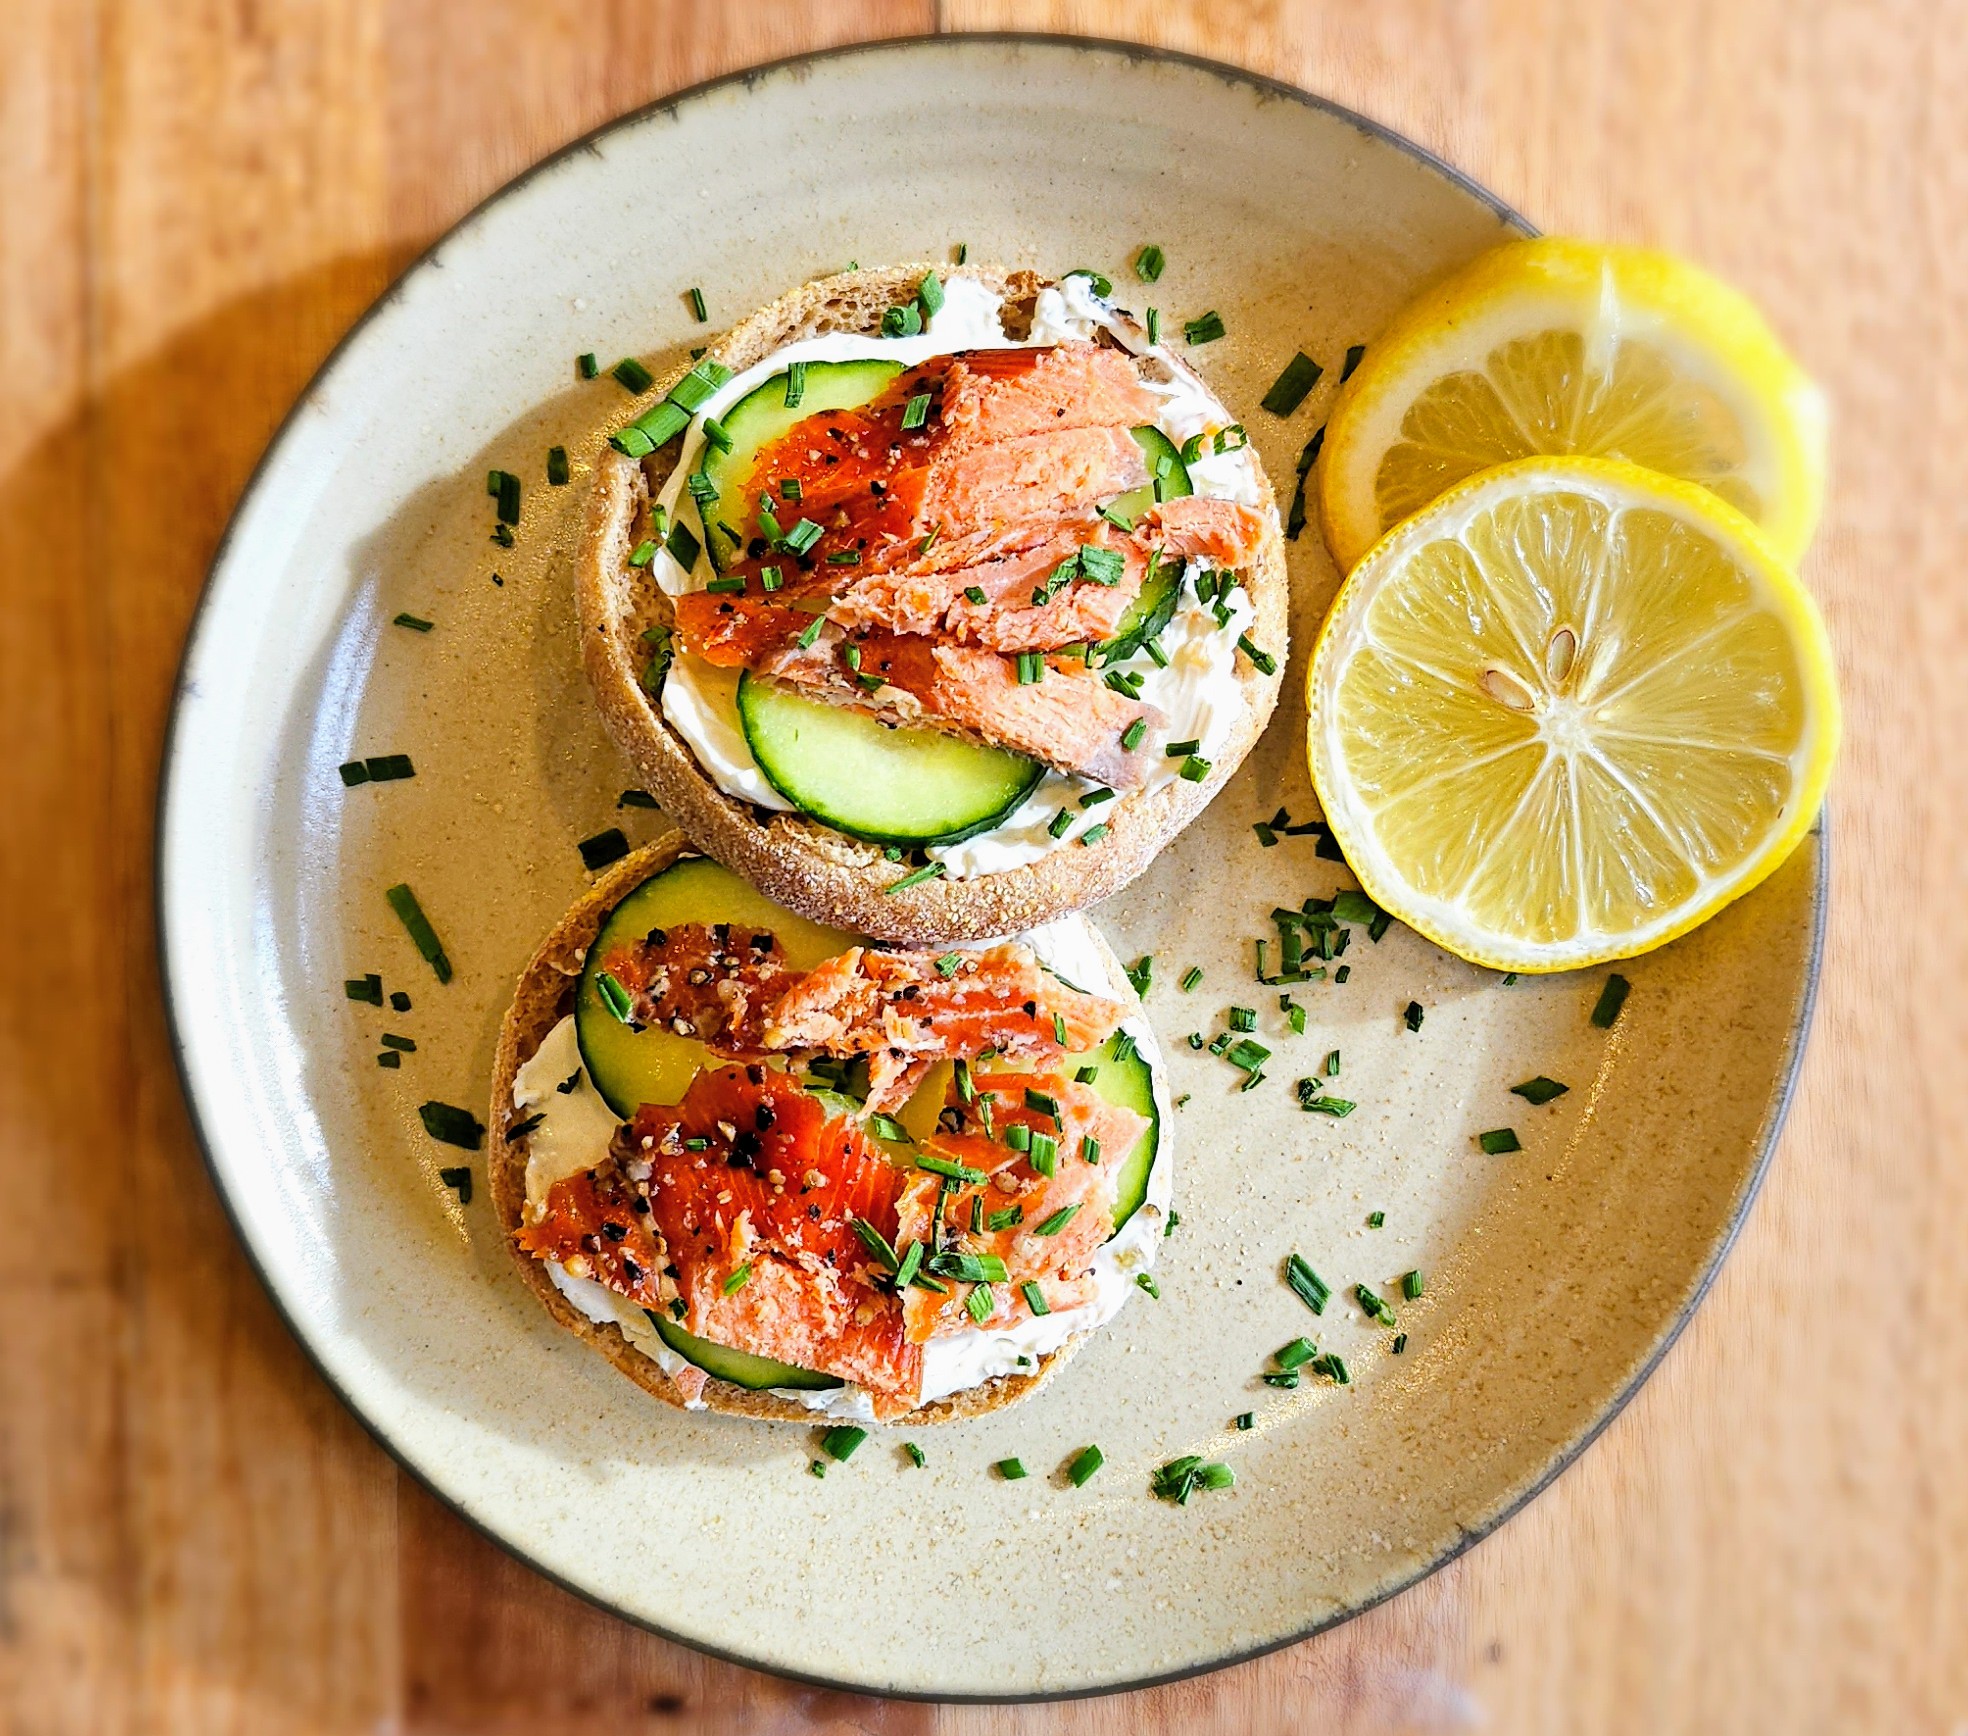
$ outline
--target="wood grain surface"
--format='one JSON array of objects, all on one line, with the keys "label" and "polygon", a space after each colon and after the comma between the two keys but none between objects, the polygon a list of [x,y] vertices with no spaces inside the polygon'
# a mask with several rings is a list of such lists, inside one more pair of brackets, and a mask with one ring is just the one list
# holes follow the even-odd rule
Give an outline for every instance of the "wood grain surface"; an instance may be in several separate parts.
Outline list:
[{"label": "wood grain surface", "polygon": [[[12,1226],[0,1250],[0,1726],[21,1733],[775,1731],[1837,1732],[1968,1733],[1968,1146],[1955,1093],[1968,1078],[1968,483],[1968,9],[1958,0],[1385,0],[1287,4],[876,0],[805,5],[577,0],[5,0],[0,19],[0,1142]],[[1834,904],[1816,1035],[1772,1175],[1711,1298],[1649,1386],[1575,1468],[1496,1536],[1414,1591],[1319,1640],[1176,1688],[1049,1708],[933,1708],[817,1693],[697,1656],[606,1617],[512,1563],[411,1485],[314,1376],[243,1260],[197,1156],[169,1057],[153,952],[150,821],[179,643],[219,535],[271,430],[337,337],[429,239],[535,158],[623,110],[715,73],[845,39],[940,29],[1034,28],[1142,38],[1243,64],[1349,103],[1436,149],[1551,230],[1657,241],[1686,251],[1749,289],[1833,393],[1836,486],[1808,575],[1829,608],[1849,704],[1848,740],[1833,800]]]}]

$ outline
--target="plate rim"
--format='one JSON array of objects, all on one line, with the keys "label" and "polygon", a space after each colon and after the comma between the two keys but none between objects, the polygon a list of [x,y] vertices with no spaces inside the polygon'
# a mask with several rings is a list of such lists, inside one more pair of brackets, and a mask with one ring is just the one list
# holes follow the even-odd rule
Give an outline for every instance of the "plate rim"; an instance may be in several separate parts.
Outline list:
[{"label": "plate rim", "polygon": [[1088,1686],[1005,1694],[870,1688],[866,1683],[805,1671],[679,1633],[618,1606],[544,1564],[436,1485],[337,1379],[275,1284],[225,1184],[190,1075],[186,1037],[173,984],[167,839],[179,762],[178,735],[189,692],[189,676],[236,532],[276,460],[344,354],[434,257],[496,204],[609,134],[670,112],[733,84],[755,87],[774,73],[850,57],[974,43],[1042,47],[1176,65],[1322,112],[1405,154],[1489,208],[1504,223],[1528,237],[1541,233],[1507,201],[1428,147],[1352,107],[1267,74],[1187,51],[1122,39],[1054,32],[1005,30],[916,33],[867,39],[775,58],[716,75],[612,116],[524,168],[480,199],[408,261],[331,346],[270,435],[232,506],[187,623],[162,739],[151,839],[151,879],[155,958],[172,1065],[199,1156],[237,1245],[275,1312],[315,1374],[390,1460],[451,1515],[544,1580],[619,1620],[705,1656],[823,1690],[920,1704],[1023,1705],[1073,1701],[1167,1686],[1250,1662],[1333,1629],[1411,1589],[1455,1561],[1522,1511],[1586,1453],[1656,1371],[1702,1304],[1738,1238],[1761,1191],[1794,1099],[1821,988],[1830,901],[1831,845],[1829,801],[1805,837],[1817,855],[1810,896],[1811,924],[1803,989],[1751,1167],[1722,1231],[1688,1294],[1638,1367],[1583,1432],[1562,1447],[1536,1478],[1478,1525],[1463,1528],[1450,1547],[1384,1588],[1277,1638],[1171,1670]]}]

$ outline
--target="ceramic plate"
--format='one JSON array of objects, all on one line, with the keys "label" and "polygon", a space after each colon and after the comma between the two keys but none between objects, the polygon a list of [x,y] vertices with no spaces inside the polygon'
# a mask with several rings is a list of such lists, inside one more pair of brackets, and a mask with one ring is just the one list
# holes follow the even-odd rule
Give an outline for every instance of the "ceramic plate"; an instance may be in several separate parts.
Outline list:
[{"label": "ceramic plate", "polygon": [[[1341,357],[1419,288],[1514,231],[1506,209],[1420,152],[1351,116],[1245,74],[1163,55],[1054,40],[935,39],[799,60],[708,86],[613,125],[510,186],[442,241],[349,336],[279,435],[234,522],[191,637],[171,741],[160,835],[163,948],[185,1079],[217,1181],[280,1308],[349,1405],[446,1501],[545,1572],[633,1619],[715,1652],[827,1683],[921,1695],[1024,1697],[1138,1684],[1248,1656],[1356,1612],[1455,1554],[1553,1476],[1631,1392],[1696,1302],[1756,1188],[1798,1055],[1816,966],[1822,841],[1714,923],[1627,969],[1633,994],[1610,1033],[1588,1022],[1604,972],[1505,984],[1397,929],[1348,951],[1349,981],[1307,985],[1308,1031],[1295,1037],[1251,968],[1270,908],[1348,883],[1305,837],[1261,848],[1253,821],[1310,811],[1299,692],[1305,653],[1336,580],[1314,529],[1293,543],[1293,698],[1211,811],[1098,919],[1124,957],[1155,956],[1150,1012],[1173,1058],[1179,1223],[1158,1269],[1162,1300],[1138,1299],[1033,1402],[922,1436],[922,1470],[880,1434],[823,1481],[808,1475],[813,1433],[667,1410],[552,1325],[507,1267],[481,1187],[465,1206],[438,1175],[467,1157],[426,1137],[416,1106],[432,1098],[484,1111],[496,1026],[518,967],[587,879],[575,842],[614,825],[650,837],[661,817],[616,805],[628,775],[585,700],[566,570],[586,468],[627,397],[612,380],[576,381],[577,353],[667,359],[798,280],[847,264],[970,256],[1057,271],[1092,265],[1175,320],[1218,309],[1230,334],[1201,357],[1281,479],[1324,414]],[[1277,1056],[1259,1088],[1183,1041],[1242,1003]],[[1190,1451],[1226,1459],[1238,1481],[1178,1509],[1149,1496],[1152,1468]],[[1351,1384],[1263,1385],[1271,1352],[1306,1331],[1346,1360]],[[413,885],[457,968],[441,986],[383,900],[394,882]],[[1256,402],[1294,348],[1327,364],[1326,382],[1288,422]],[[1349,1119],[1300,1113],[1291,1084],[1336,1049]],[[488,467],[525,480],[516,546],[494,544]],[[1336,1292],[1315,1320],[1279,1279],[1299,1250]],[[341,761],[407,752],[414,778],[343,788]],[[1405,1353],[1350,1300],[1357,1280],[1396,1300]],[[343,980],[376,971],[408,1011],[350,1002]],[[1542,1072],[1572,1089],[1535,1109],[1507,1087]],[[1108,1463],[1082,1490],[1061,1469],[1089,1441]],[[1169,261],[1151,289],[1126,269],[1148,241]],[[571,453],[576,487],[545,485],[546,449]],[[396,1071],[376,1065],[384,1031],[415,1040]],[[1524,1149],[1486,1157],[1474,1136],[1506,1125]],[[1033,1475],[1007,1484],[988,1467],[1011,1454]],[[688,288],[702,286],[712,327],[693,322]]]}]

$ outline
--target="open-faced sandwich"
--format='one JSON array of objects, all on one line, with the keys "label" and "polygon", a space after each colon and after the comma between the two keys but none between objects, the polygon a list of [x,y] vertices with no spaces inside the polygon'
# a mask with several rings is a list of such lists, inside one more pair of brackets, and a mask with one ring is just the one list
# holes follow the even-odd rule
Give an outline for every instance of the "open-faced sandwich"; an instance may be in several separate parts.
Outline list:
[{"label": "open-faced sandwich", "polygon": [[1048,285],[1030,274],[915,266],[837,275],[802,287],[753,315],[653,394],[599,463],[577,583],[586,665],[610,728],[662,805],[701,847],[793,910],[890,940],[929,942],[1019,932],[1086,905],[1129,882],[1210,799],[1256,740],[1274,704],[1287,645],[1284,545],[1268,481],[1242,430],[1189,365],[1079,273]]},{"label": "open-faced sandwich", "polygon": [[886,950],[788,913],[674,834],[613,867],[550,935],[524,973],[504,1025],[494,1080],[489,1174],[495,1209],[523,1274],[552,1315],[650,1392],[674,1404],[783,1419],[936,1420],[982,1412],[1027,1395],[1126,1300],[1160,1249],[1171,1191],[1162,1063],[1125,973],[1095,929],[1076,916],[1008,941],[936,951]]}]

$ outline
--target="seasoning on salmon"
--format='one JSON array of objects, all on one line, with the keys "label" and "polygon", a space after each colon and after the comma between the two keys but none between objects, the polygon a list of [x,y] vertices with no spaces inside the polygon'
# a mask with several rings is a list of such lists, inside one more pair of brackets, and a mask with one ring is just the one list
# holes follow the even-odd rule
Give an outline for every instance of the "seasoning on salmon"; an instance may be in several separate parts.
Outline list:
[{"label": "seasoning on salmon", "polygon": [[1042,967],[1027,947],[1007,941],[978,952],[954,953],[947,969],[931,955],[856,947],[827,961],[789,988],[774,1004],[763,1027],[766,1043],[776,1050],[816,1050],[835,1056],[867,1055],[870,1067],[869,1110],[885,1111],[904,1101],[933,1062],[950,1059],[974,1059],[988,1049],[1007,1059],[1054,1065],[1064,1053],[1091,1050],[1113,1033],[1127,1013],[1123,1003],[1075,989]]},{"label": "seasoning on salmon", "polygon": [[701,1071],[675,1107],[646,1106],[617,1134],[615,1147],[628,1175],[648,1166],[642,1182],[653,1234],[661,1238],[683,1329],[713,1342],[853,1382],[871,1391],[879,1415],[911,1409],[921,1388],[920,1353],[904,1339],[901,1307],[885,1266],[854,1226],[864,1223],[891,1246],[898,1229],[897,1201],[904,1178],[851,1116],[839,1115],[785,1073],[756,1062]]},{"label": "seasoning on salmon", "polygon": [[[1108,688],[1078,660],[1047,658],[1040,680],[1021,680],[1014,659],[994,651],[877,630],[850,636],[828,622],[803,645],[814,622],[813,614],[777,600],[696,592],[676,599],[676,627],[681,648],[717,666],[749,668],[820,697],[868,710],[895,722],[925,725],[973,737],[1126,790],[1142,783],[1158,752],[1163,720],[1158,710]],[[1135,748],[1122,748],[1121,739],[1137,720],[1146,726]]]},{"label": "seasoning on salmon", "polygon": [[536,1218],[516,1231],[517,1245],[534,1257],[559,1264],[572,1278],[593,1280],[644,1308],[664,1308],[675,1291],[665,1278],[666,1256],[661,1241],[652,1233],[645,1187],[636,1184],[621,1161],[612,1155],[595,1168],[563,1178],[551,1186]]},{"label": "seasoning on salmon", "polygon": [[1097,1292],[1090,1270],[1096,1250],[1112,1235],[1115,1177],[1149,1124],[1144,1117],[1059,1074],[997,1071],[972,1077],[969,1097],[953,1083],[940,1128],[924,1149],[986,1180],[957,1182],[929,1170],[917,1170],[900,1194],[897,1249],[919,1241],[927,1248],[922,1267],[947,1288],[941,1293],[910,1287],[902,1299],[908,1341],[917,1346],[941,1334],[978,1327],[1006,1328],[1034,1315],[1028,1284],[1035,1287],[1049,1314],[1091,1303]]},{"label": "seasoning on salmon", "polygon": [[679,1036],[699,1039],[721,1054],[748,1055],[763,1052],[762,1025],[767,1006],[793,977],[774,933],[730,924],[687,923],[650,931],[637,945],[616,947],[601,964],[631,997],[628,1022],[637,1027],[658,1026]]}]

